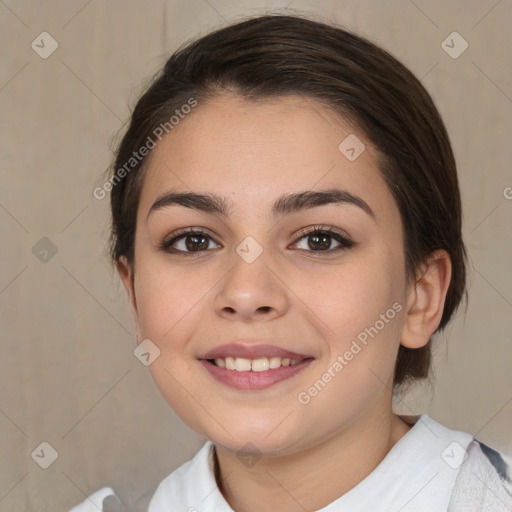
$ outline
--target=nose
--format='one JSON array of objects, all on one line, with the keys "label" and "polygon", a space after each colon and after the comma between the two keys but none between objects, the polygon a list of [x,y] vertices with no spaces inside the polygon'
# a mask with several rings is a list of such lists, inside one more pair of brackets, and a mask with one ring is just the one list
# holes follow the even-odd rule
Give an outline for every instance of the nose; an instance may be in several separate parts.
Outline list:
[{"label": "nose", "polygon": [[248,323],[265,320],[269,321],[285,314],[289,307],[289,298],[287,286],[279,276],[279,272],[270,268],[268,259],[262,254],[251,264],[236,255],[233,266],[224,279],[214,300],[214,306],[216,314],[230,320],[236,320]]}]

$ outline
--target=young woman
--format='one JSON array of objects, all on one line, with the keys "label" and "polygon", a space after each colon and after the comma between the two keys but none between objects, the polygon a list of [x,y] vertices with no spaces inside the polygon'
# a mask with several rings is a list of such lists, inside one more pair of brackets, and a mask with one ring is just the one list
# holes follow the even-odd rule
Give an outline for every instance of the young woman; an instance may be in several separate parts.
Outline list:
[{"label": "young woman", "polygon": [[[430,96],[413,74],[383,49],[340,28],[296,16],[269,15],[255,18],[218,30],[175,52],[160,75],[140,99],[120,145],[110,179],[112,214],[112,256],[126,289],[135,320],[137,339],[158,389],[183,421],[207,441],[200,453],[161,482],[149,505],[149,512],[442,511],[512,510],[512,476],[509,458],[475,440],[471,434],[448,429],[425,414],[413,417],[396,415],[392,409],[393,392],[429,374],[432,335],[445,327],[465,294],[465,251],[461,233],[461,206],[455,162],[446,129]],[[75,510],[89,510],[90,499]],[[96,502],[111,490],[96,493]]]}]

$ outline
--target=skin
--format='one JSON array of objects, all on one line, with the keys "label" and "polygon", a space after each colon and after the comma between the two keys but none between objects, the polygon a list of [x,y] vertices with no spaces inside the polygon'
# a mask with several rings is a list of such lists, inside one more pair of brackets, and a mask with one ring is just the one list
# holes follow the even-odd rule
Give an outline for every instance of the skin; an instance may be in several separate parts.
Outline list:
[{"label": "skin", "polygon": [[[399,344],[416,349],[426,344],[439,324],[451,273],[449,256],[438,250],[410,283],[406,278],[400,213],[377,167],[377,151],[357,128],[331,114],[316,102],[295,96],[253,103],[227,93],[198,106],[152,152],[139,203],[135,244],[135,273],[124,257],[117,266],[127,291],[135,321],[138,343],[149,337],[162,353],[148,368],[163,397],[188,426],[217,445],[218,487],[234,511],[314,511],[327,505],[362,481],[411,427],[391,410],[393,374]],[[297,375],[265,390],[235,390],[215,380],[196,359],[212,347],[241,339],[259,340],[314,357],[314,361]],[[373,210],[375,218],[354,204],[330,204],[272,219],[270,205],[281,194],[339,187],[363,199]],[[306,406],[298,401],[297,393],[308,390],[364,330],[378,320],[396,302],[403,308]],[[228,218],[174,205],[148,213],[156,198],[169,191],[212,193],[225,197],[233,209]],[[163,251],[157,245],[178,229],[199,226],[213,236],[207,250],[182,256]],[[317,224],[336,227],[356,244],[345,250],[315,253],[297,231]],[[349,161],[338,149],[340,142],[353,132],[367,147],[355,161]],[[264,249],[261,255],[250,265],[236,253],[236,247],[249,235]],[[261,459],[252,466],[236,455],[243,448]],[[186,250],[183,240],[174,246]]]}]

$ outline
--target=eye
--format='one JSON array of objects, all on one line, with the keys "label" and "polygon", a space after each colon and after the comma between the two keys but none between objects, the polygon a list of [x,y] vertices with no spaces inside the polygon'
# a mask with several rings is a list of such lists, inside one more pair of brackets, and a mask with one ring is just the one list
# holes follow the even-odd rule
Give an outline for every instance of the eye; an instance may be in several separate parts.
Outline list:
[{"label": "eye", "polygon": [[[341,250],[348,249],[356,245],[344,235],[333,228],[324,226],[304,227],[298,234],[299,237],[294,245],[306,242],[304,247],[298,247],[299,249],[307,252],[320,253],[330,253]],[[159,244],[159,248],[164,251],[175,254],[199,253],[211,250],[210,245],[211,241],[217,246],[213,248],[220,248],[216,241],[206,232],[199,228],[192,227],[181,230]],[[332,245],[333,241],[338,244],[333,249]]]},{"label": "eye", "polygon": [[200,228],[187,228],[175,234],[172,238],[164,240],[163,242],[159,244],[159,248],[164,251],[174,253],[180,253],[203,252],[208,249],[211,241],[215,242],[212,237]]},{"label": "eye", "polygon": [[[300,244],[303,240],[306,247],[299,247],[299,249],[317,253],[333,252],[350,248],[354,246],[354,242],[350,240],[344,235],[333,228],[324,226],[312,226],[314,227],[304,228],[299,232],[299,238],[295,244]],[[338,245],[332,248],[333,239]]]}]

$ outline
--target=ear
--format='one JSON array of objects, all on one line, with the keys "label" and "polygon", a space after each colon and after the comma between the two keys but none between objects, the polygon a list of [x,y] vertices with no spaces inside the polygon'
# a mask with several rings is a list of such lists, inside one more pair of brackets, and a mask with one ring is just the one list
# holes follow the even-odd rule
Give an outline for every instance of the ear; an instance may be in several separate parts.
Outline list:
[{"label": "ear", "polygon": [[433,252],[420,270],[420,274],[409,288],[406,311],[406,316],[401,338],[401,345],[413,349],[422,347],[427,344],[440,322],[442,317],[447,291],[451,280],[452,266],[450,257],[444,249]]},{"label": "ear", "polygon": [[125,256],[121,256],[117,263],[117,269],[126,291],[132,314],[135,323],[138,343],[141,339],[139,329],[138,312],[135,293],[133,268],[131,264],[130,264]]}]

